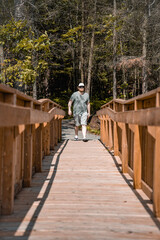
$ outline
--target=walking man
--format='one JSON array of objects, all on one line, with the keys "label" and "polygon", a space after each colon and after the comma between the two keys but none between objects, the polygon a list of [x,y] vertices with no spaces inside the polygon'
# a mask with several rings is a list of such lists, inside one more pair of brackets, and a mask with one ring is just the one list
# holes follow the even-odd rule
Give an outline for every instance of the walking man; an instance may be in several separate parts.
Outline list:
[{"label": "walking man", "polygon": [[78,87],[78,91],[77,91],[72,94],[70,99],[68,103],[68,115],[71,116],[72,114],[71,107],[73,102],[73,113],[75,124],[75,136],[74,140],[78,140],[78,130],[80,125],[82,125],[82,129],[83,141],[86,142],[88,141],[86,137],[87,127],[87,120],[90,116],[90,102],[88,93],[85,93],[84,88],[84,83],[79,83]]}]

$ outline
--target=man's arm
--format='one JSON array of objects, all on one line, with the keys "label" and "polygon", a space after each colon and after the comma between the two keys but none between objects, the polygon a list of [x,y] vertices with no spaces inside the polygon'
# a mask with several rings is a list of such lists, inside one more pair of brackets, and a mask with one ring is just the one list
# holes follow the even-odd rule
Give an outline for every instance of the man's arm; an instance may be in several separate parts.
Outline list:
[{"label": "man's arm", "polygon": [[88,119],[90,116],[90,101],[87,106],[88,114]]},{"label": "man's arm", "polygon": [[68,105],[68,115],[71,116],[72,114],[71,105],[72,107],[72,102],[73,101],[69,100]]}]

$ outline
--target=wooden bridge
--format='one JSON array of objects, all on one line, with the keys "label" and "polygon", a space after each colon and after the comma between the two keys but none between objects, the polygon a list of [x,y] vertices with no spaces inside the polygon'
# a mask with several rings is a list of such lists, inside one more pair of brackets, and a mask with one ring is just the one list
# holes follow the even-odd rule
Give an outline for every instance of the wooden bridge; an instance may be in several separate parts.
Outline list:
[{"label": "wooden bridge", "polygon": [[0,211],[0,239],[31,239],[64,240],[68,239],[81,240],[87,239],[100,240],[145,239],[160,240],[160,166],[159,149],[160,143],[160,88],[127,101],[115,100],[103,106],[97,113],[101,121],[101,141],[89,136],[90,140],[86,144],[82,141],[72,141],[73,126],[64,123],[63,140],[61,130],[63,118],[65,114],[59,105],[47,99],[37,101],[13,89],[0,85]]}]

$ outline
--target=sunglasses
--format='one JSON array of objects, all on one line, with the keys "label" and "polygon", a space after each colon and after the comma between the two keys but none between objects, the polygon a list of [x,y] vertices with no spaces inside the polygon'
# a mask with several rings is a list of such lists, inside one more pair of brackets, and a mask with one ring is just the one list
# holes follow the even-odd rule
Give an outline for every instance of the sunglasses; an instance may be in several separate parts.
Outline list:
[{"label": "sunglasses", "polygon": [[84,88],[84,86],[79,86],[79,88]]}]

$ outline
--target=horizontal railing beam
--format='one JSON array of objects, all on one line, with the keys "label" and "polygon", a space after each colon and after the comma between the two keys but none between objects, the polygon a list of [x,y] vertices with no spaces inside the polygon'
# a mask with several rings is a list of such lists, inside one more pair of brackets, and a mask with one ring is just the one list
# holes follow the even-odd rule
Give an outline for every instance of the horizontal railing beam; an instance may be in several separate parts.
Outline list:
[{"label": "horizontal railing beam", "polygon": [[36,100],[10,87],[0,84],[0,157],[0,214],[11,214],[14,210],[14,199],[16,194],[24,187],[31,187],[32,175],[36,172],[42,172],[42,160],[45,155],[49,155],[51,150],[53,150],[55,145],[61,140],[62,134],[61,122],[65,114],[60,105],[48,99]]},{"label": "horizontal railing beam", "polygon": [[133,179],[133,187],[136,189],[142,189],[149,198],[153,200],[153,207],[155,216],[160,217],[160,143],[160,88],[158,88],[149,92],[128,100],[121,100],[115,99],[104,105],[101,108],[97,113],[100,120],[101,136],[101,140],[108,149],[114,151],[114,156],[119,156],[122,162],[122,173],[128,173]]}]

